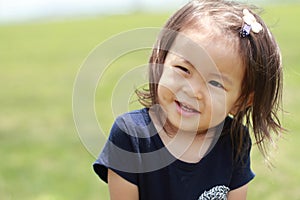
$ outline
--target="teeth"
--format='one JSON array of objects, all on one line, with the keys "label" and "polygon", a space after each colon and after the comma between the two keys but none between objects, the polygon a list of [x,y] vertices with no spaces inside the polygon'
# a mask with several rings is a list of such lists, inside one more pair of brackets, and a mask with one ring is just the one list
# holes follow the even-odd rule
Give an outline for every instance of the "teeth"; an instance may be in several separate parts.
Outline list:
[{"label": "teeth", "polygon": [[180,103],[181,108],[186,111],[189,112],[195,112],[196,110],[192,108],[191,108],[188,106],[184,104]]}]

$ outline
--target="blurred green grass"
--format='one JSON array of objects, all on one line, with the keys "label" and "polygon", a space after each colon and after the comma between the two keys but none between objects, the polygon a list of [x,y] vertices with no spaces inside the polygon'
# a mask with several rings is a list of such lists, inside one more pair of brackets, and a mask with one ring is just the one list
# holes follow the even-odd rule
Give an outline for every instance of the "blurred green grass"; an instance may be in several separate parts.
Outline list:
[{"label": "blurred green grass", "polygon": [[[73,85],[78,71],[85,58],[94,47],[108,38],[123,31],[144,27],[161,27],[170,14],[147,14],[137,13],[132,15],[106,16],[87,19],[54,22],[32,23],[0,26],[0,110],[0,155],[2,159],[0,167],[0,199],[34,199],[38,200],[83,199],[108,199],[108,193],[106,185],[98,180],[92,169],[91,165],[95,158],[89,154],[80,140],[75,127],[72,116],[72,97]],[[253,168],[257,176],[250,185],[248,193],[249,199],[300,199],[300,180],[298,147],[300,143],[300,137],[297,133],[300,128],[300,96],[298,89],[300,82],[300,65],[299,56],[300,28],[298,24],[300,9],[300,4],[268,6],[263,16],[271,27],[278,41],[283,53],[285,78],[284,95],[284,107],[289,113],[284,115],[283,122],[289,132],[278,144],[279,149],[273,153],[274,157],[273,162],[276,167],[269,171],[262,158],[254,145],[253,152]],[[132,52],[132,54],[118,60],[112,64],[111,70],[103,80],[116,80],[122,69],[145,64],[148,60],[149,51]],[[97,88],[96,101],[96,112],[108,114],[104,117],[98,116],[106,131],[110,128],[113,118],[109,113],[109,98],[113,84],[102,84]]]}]

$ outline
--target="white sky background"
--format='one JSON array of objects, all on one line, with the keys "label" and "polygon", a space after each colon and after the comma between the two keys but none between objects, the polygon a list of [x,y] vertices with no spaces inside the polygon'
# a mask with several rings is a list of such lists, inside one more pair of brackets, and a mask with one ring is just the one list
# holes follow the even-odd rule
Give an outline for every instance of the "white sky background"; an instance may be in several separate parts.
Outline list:
[{"label": "white sky background", "polygon": [[0,22],[26,21],[26,20],[42,18],[49,17],[64,17],[68,16],[100,14],[124,13],[139,9],[146,10],[150,10],[154,11],[161,10],[175,9],[189,1],[187,0],[0,0]]},{"label": "white sky background", "polygon": [[[107,14],[122,13],[127,13],[133,11],[139,10],[158,11],[168,10],[175,11],[181,6],[188,2],[190,0],[0,0],[0,23],[6,23],[15,22],[26,21],[34,19],[49,18],[59,18],[83,15]],[[299,2],[300,0],[239,0],[239,1],[258,4],[257,3],[269,2],[273,3],[278,2]]]}]

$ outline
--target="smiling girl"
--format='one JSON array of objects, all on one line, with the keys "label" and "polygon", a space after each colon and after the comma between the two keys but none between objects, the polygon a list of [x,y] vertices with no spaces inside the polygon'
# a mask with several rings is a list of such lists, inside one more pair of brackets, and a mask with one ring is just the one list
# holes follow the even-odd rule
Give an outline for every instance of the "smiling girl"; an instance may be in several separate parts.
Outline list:
[{"label": "smiling girl", "polygon": [[278,135],[282,128],[276,114],[281,100],[282,80],[281,55],[277,44],[269,29],[258,15],[254,13],[250,7],[240,3],[235,2],[208,0],[195,0],[188,3],[173,15],[163,28],[152,51],[149,66],[149,89],[136,91],[140,101],[145,108],[126,113],[118,117],[112,127],[110,136],[103,150],[94,165],[94,169],[101,179],[108,183],[111,199],[134,200],[140,199],[145,200],[191,200],[218,199],[241,200],[246,198],[248,184],[254,177],[250,164],[251,139],[247,128],[251,128],[255,139],[262,153],[266,155],[265,142],[271,139],[271,131]]}]

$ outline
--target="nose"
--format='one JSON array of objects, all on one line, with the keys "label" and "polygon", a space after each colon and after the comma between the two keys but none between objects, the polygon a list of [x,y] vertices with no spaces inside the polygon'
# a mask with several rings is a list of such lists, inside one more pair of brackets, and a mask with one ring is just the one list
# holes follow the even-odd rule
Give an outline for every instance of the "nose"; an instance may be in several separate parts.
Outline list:
[{"label": "nose", "polygon": [[203,95],[202,91],[195,91],[195,96],[197,99],[198,100],[202,100],[203,99]]},{"label": "nose", "polygon": [[204,94],[207,88],[204,81],[202,79],[201,81],[197,80],[195,81],[189,81],[188,86],[187,84],[184,90],[187,95],[198,100],[202,100],[204,98],[205,94]]}]

